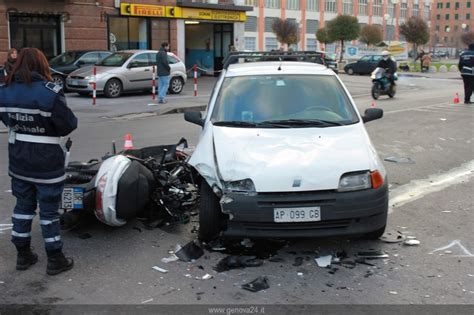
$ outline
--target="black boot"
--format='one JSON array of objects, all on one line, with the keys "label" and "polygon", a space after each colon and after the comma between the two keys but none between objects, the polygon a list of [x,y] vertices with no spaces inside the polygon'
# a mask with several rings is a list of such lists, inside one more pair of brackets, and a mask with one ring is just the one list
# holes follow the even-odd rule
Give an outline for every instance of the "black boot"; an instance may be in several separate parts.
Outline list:
[{"label": "black boot", "polygon": [[16,269],[19,270],[27,270],[30,266],[35,264],[38,260],[38,256],[34,253],[29,245],[25,245],[27,246],[16,246],[18,252],[17,255],[17,260]]},{"label": "black boot", "polygon": [[47,251],[48,260],[47,265],[47,274],[50,275],[56,275],[62,272],[69,270],[73,268],[73,259],[69,258],[70,257],[65,257],[61,249],[57,249],[59,250]]}]

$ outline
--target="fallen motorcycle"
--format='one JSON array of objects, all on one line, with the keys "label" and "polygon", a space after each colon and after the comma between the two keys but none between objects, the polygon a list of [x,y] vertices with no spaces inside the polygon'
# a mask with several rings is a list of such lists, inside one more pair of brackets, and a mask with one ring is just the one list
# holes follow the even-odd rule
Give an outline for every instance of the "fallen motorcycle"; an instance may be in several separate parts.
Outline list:
[{"label": "fallen motorcycle", "polygon": [[107,225],[117,227],[125,225],[127,221],[135,217],[139,217],[154,222],[181,220],[186,213],[197,207],[199,197],[194,169],[188,165],[187,141],[183,138],[175,145],[161,145],[123,151],[117,154],[108,154],[100,161],[96,159],[88,162],[69,162],[66,168],[67,177],[62,196],[61,207],[64,211],[60,220],[62,229],[70,229],[77,225],[85,218],[93,214],[98,220]]}]

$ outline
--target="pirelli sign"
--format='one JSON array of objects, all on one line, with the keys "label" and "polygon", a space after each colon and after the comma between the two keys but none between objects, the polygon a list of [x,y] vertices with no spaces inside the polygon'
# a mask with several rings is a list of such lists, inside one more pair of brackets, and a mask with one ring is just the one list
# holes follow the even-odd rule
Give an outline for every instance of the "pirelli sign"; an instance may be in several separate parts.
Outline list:
[{"label": "pirelli sign", "polygon": [[210,9],[192,8],[165,6],[135,4],[121,3],[120,14],[123,16],[152,17],[161,17],[182,19],[205,20],[223,21],[246,22],[246,15],[245,11],[238,11],[220,10]]}]

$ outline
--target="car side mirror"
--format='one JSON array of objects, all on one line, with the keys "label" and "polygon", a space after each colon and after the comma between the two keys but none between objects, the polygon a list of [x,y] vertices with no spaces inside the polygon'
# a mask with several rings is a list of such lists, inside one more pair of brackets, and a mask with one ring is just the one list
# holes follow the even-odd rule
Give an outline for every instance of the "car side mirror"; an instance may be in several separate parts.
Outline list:
[{"label": "car side mirror", "polygon": [[368,108],[370,109],[366,109],[363,116],[362,115],[362,119],[364,123],[374,120],[379,119],[383,117],[383,110],[379,108]]},{"label": "car side mirror", "polygon": [[138,66],[138,63],[133,61],[127,65],[128,70],[129,69],[134,68]]},{"label": "car side mirror", "polygon": [[200,111],[186,111],[184,114],[184,119],[189,122],[196,124],[202,127],[204,126],[204,120],[202,119],[202,115]]}]

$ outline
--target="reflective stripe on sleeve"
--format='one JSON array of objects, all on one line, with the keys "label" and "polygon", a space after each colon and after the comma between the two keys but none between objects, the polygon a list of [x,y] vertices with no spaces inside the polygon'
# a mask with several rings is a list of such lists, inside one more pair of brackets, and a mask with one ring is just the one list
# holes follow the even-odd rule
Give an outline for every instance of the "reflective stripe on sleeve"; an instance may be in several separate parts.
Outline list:
[{"label": "reflective stripe on sleeve", "polygon": [[13,218],[25,220],[31,220],[33,219],[35,215],[31,215],[19,214],[14,213],[12,216]]},{"label": "reflective stripe on sleeve", "polygon": [[40,224],[43,225],[47,225],[51,224],[55,222],[59,222],[59,219],[55,219],[53,220],[40,220]]},{"label": "reflective stripe on sleeve", "polygon": [[16,237],[25,238],[31,237],[31,233],[27,232],[29,233],[19,233],[12,230],[12,231],[11,235]]},{"label": "reflective stripe on sleeve", "polygon": [[54,242],[59,241],[61,240],[60,236],[54,236],[56,237],[49,238],[45,238],[44,241],[46,243],[50,243]]},{"label": "reflective stripe on sleeve", "polygon": [[52,115],[52,113],[39,110],[40,109],[28,109],[12,107],[0,107],[0,112],[14,113],[29,114],[34,114],[32,115],[38,114],[44,117],[51,117]]},{"label": "reflective stripe on sleeve", "polygon": [[39,179],[18,175],[10,171],[9,170],[9,175],[18,179],[19,179],[35,183],[44,184],[52,184],[59,183],[65,180],[66,178],[66,174],[60,177],[51,179]]}]

